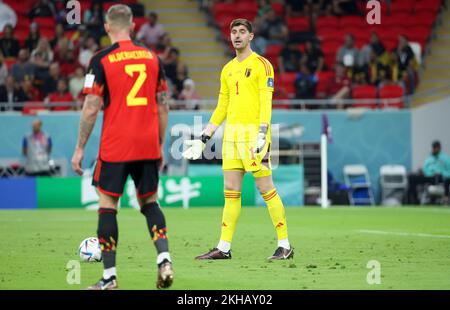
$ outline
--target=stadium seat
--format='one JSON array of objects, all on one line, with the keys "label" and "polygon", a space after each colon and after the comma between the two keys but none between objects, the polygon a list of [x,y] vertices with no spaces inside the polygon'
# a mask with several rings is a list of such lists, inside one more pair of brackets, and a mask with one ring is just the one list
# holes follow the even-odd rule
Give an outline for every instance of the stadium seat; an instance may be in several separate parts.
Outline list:
[{"label": "stadium seat", "polygon": [[[283,45],[276,44],[272,44],[267,46],[265,55],[264,56],[269,59],[270,62],[272,63],[276,62],[277,59],[280,54],[281,50],[283,49]],[[276,61],[271,61],[274,60]]]},{"label": "stadium seat", "polygon": [[435,16],[439,10],[440,6],[441,6],[442,2],[441,0],[422,0],[420,1],[415,3],[414,10],[416,13],[421,12],[429,12],[434,14]]},{"label": "stadium seat", "polygon": [[232,3],[215,3],[212,9],[212,12],[215,19],[218,19],[218,16],[223,15],[234,15],[236,11],[235,9],[235,5]]},{"label": "stadium seat", "polygon": [[284,74],[279,76],[279,84],[286,90],[289,95],[295,95],[295,82],[297,74],[298,73],[292,72],[287,72]]},{"label": "stadium seat", "polygon": [[404,92],[403,88],[397,85],[384,85],[380,90],[381,108],[398,108],[400,109],[404,107],[403,99],[404,93]]},{"label": "stadium seat", "polygon": [[271,4],[272,8],[278,16],[284,16],[284,6],[283,4],[278,2],[275,2]]},{"label": "stadium seat", "polygon": [[148,22],[148,19],[145,17],[135,17],[134,19],[133,17],[133,22],[134,22],[136,26],[135,27],[135,31],[138,32],[142,25],[143,25]]},{"label": "stadium seat", "polygon": [[345,165],[343,169],[345,184],[350,188],[349,195],[349,200],[351,205],[374,205],[374,198],[372,190],[372,187],[367,167],[364,165]]},{"label": "stadium seat", "polygon": [[293,32],[306,32],[310,31],[310,27],[309,18],[303,17],[288,17],[287,20],[287,25],[290,31]]},{"label": "stadium seat", "polygon": [[344,37],[346,33],[340,29],[322,28],[317,34],[321,42],[336,41],[342,43],[343,43]]},{"label": "stadium seat", "polygon": [[434,23],[436,18],[436,14],[432,12],[424,11],[422,12],[416,12],[413,19],[410,19],[414,21],[416,25],[424,26],[428,27],[432,27]]},{"label": "stadium seat", "polygon": [[32,22],[36,22],[41,30],[46,29],[54,29],[56,26],[56,22],[54,18],[48,17],[35,17]]},{"label": "stadium seat", "polygon": [[317,21],[316,22],[316,30],[318,30],[324,28],[328,28],[337,29],[339,26],[339,20],[337,17],[333,16],[324,16],[322,17],[318,17]]},{"label": "stadium seat", "polygon": [[321,71],[317,73],[318,82],[316,86],[316,96],[319,97],[321,96],[319,95],[326,93],[327,91],[329,81],[333,78],[334,74],[333,71]]},{"label": "stadium seat", "polygon": [[11,58],[7,57],[9,58],[4,59],[4,62],[7,67],[8,70],[12,69],[11,68],[16,62],[17,61],[16,58],[12,57]]},{"label": "stadium seat", "polygon": [[[352,90],[352,98],[356,100],[359,99],[376,99],[377,97],[377,89],[375,86],[371,85],[361,85],[359,86],[355,86]],[[375,103],[356,102],[351,107],[368,108],[373,109],[377,108],[377,104]]]},{"label": "stadium seat", "polygon": [[367,22],[362,17],[358,16],[342,16],[339,21],[339,26],[340,28],[353,27],[359,27],[362,25],[367,24]]},{"label": "stadium seat", "polygon": [[47,110],[45,106],[44,102],[28,102],[26,103],[25,103],[22,110],[22,114],[27,115],[35,115],[40,111],[45,111]]},{"label": "stadium seat", "polygon": [[400,13],[411,13],[413,10],[413,6],[411,5],[411,1],[393,1],[391,4],[391,9],[390,7],[391,13],[391,14]]}]

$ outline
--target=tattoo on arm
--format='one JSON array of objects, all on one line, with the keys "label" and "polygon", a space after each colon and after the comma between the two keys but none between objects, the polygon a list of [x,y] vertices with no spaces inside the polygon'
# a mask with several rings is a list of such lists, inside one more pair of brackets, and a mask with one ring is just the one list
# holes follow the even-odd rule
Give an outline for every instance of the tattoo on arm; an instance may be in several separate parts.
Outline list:
[{"label": "tattoo on arm", "polygon": [[101,108],[102,104],[101,97],[92,95],[87,95],[81,114],[80,122],[79,135],[78,140],[77,147],[82,148],[86,145],[89,138],[95,125],[97,115]]},{"label": "tattoo on arm", "polygon": [[168,95],[166,91],[162,91],[164,92],[158,92],[157,95],[157,103],[161,105],[167,105],[168,103]]}]

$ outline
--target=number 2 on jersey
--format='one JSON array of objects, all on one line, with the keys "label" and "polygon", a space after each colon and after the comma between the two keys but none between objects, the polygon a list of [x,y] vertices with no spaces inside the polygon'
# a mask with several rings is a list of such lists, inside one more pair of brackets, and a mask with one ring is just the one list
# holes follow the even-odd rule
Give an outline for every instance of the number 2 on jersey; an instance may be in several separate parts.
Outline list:
[{"label": "number 2 on jersey", "polygon": [[138,77],[135,82],[133,86],[127,96],[127,106],[144,106],[148,104],[148,99],[145,97],[135,97],[143,85],[146,80],[147,76],[146,69],[146,64],[131,64],[125,66],[125,72],[131,77],[133,77],[134,73],[137,72],[139,73]]}]

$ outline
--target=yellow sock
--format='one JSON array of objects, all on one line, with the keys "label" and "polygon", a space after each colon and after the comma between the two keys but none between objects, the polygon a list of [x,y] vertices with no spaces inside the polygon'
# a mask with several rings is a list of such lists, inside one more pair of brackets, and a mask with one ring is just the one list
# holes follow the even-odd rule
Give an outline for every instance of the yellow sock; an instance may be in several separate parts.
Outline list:
[{"label": "yellow sock", "polygon": [[237,222],[240,215],[241,209],[241,192],[234,191],[228,190],[224,190],[225,203],[224,207],[222,220],[221,235],[220,239],[227,242],[231,243],[236,227]]},{"label": "yellow sock", "polygon": [[288,238],[287,225],[284,205],[283,204],[281,199],[276,190],[277,189],[273,189],[261,195],[266,203],[273,224],[276,230],[277,234],[278,240],[280,240]]}]

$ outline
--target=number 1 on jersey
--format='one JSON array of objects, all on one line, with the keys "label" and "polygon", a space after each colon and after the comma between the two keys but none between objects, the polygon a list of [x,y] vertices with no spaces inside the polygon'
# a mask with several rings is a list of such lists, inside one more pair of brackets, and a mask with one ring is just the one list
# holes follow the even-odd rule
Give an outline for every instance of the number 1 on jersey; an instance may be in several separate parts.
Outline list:
[{"label": "number 1 on jersey", "polygon": [[131,77],[133,77],[134,73],[137,72],[139,73],[138,77],[135,82],[133,86],[127,96],[127,106],[144,106],[148,104],[148,99],[145,97],[135,97],[141,88],[145,81],[147,77],[146,68],[146,64],[134,64],[132,65],[125,65],[125,72]]},{"label": "number 1 on jersey", "polygon": [[236,83],[236,95],[239,95],[239,89],[238,80]]}]

